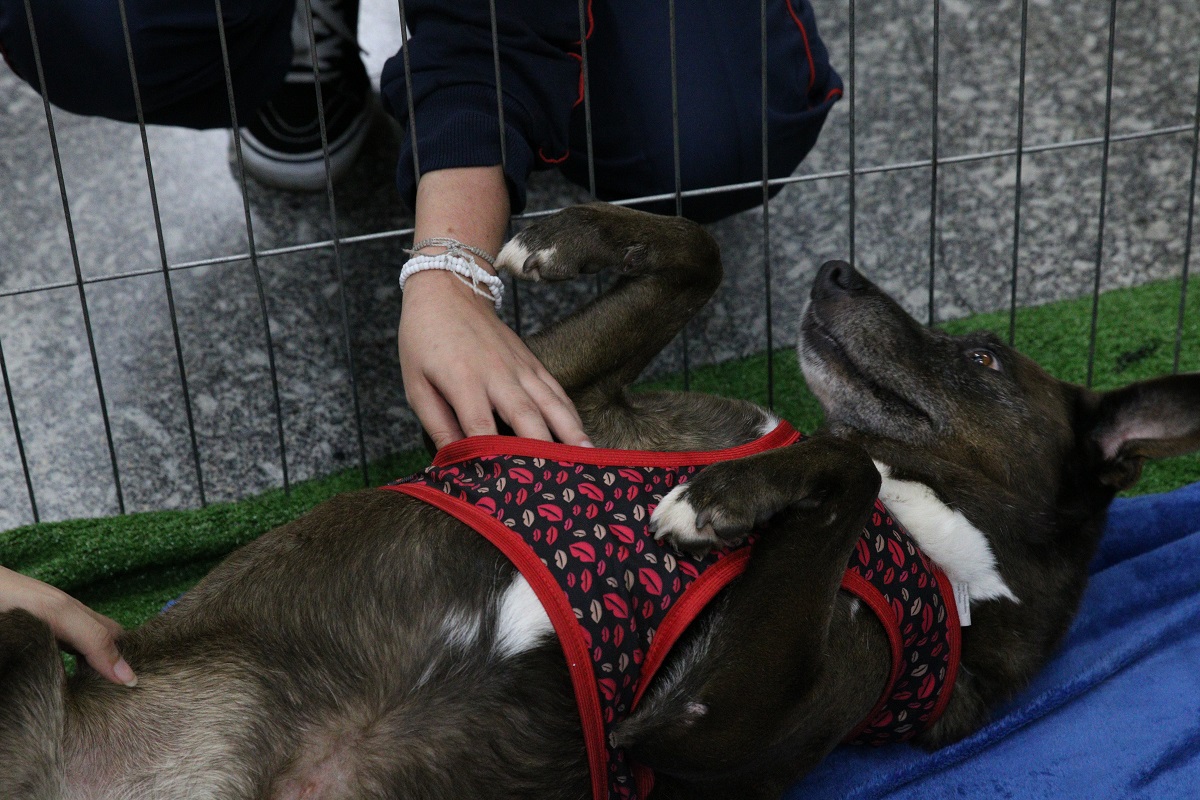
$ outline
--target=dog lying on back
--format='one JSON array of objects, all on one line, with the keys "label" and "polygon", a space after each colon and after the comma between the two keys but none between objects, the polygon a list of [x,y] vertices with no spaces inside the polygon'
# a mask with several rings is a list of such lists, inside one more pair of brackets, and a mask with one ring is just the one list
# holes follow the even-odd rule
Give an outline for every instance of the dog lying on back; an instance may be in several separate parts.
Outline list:
[{"label": "dog lying on back", "polygon": [[1200,375],[1176,375],[1101,394],[1059,381],[989,334],[955,337],[925,329],[845,262],[822,266],[803,319],[799,355],[806,379],[826,410],[826,429],[806,440],[752,403],[695,394],[629,393],[626,388],[717,288],[721,272],[718,248],[698,225],[595,204],[567,210],[529,226],[503,249],[497,265],[524,279],[560,280],[608,269],[621,275],[608,292],[528,342],[574,400],[597,451],[487,436],[445,448],[427,473],[394,486],[340,496],[234,553],[169,611],[122,638],[121,649],[141,680],[134,690],[112,686],[84,667],[67,681],[49,628],[22,610],[0,614],[0,796],[18,798],[632,798],[653,790],[656,798],[775,798],[841,741],[909,738],[935,748],[971,734],[1046,661],[1072,621],[1113,494],[1137,481],[1144,460],[1200,449]]}]

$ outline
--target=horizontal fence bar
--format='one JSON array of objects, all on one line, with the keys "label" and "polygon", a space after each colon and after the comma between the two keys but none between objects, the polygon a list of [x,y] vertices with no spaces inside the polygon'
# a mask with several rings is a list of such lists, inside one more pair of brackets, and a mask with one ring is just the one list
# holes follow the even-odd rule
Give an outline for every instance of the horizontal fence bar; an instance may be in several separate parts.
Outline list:
[{"label": "horizontal fence bar", "polygon": [[[331,238],[307,243],[255,250],[255,258],[260,259],[332,248],[335,243]],[[1109,142],[1125,142],[1193,132],[1193,124],[1189,123],[1139,132],[1111,135]],[[938,165],[963,164],[1016,156],[1018,148],[1006,148],[985,152],[942,157],[937,160]],[[1020,152],[1026,155],[1101,145],[1105,142],[1103,136],[1041,145],[1026,145]],[[772,187],[851,177],[849,168],[824,172],[770,179],[768,183]],[[853,175],[860,176],[930,168],[934,162],[930,159],[918,160],[857,168]],[[413,227],[337,238],[340,245],[350,245],[412,237]],[[169,270],[173,272],[240,262],[250,259],[248,252],[182,262],[170,265]],[[757,180],[682,191],[681,197],[688,198],[762,188],[762,180]],[[86,285],[163,273],[161,267],[157,267],[98,276],[84,277],[81,282]],[[78,286],[74,280],[13,289],[0,290],[0,298],[4,298]],[[624,206],[675,199],[678,194],[672,192],[611,201],[615,205]],[[557,213],[558,208],[521,213],[513,216],[513,221],[528,221]]]}]

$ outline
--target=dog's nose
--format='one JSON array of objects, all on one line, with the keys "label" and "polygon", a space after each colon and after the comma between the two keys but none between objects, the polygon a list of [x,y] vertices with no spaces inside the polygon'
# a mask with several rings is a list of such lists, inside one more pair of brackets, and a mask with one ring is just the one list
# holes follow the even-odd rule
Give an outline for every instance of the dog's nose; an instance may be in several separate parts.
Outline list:
[{"label": "dog's nose", "polygon": [[869,283],[848,263],[844,261],[828,261],[820,267],[812,288],[812,298],[816,300],[839,294],[860,292],[868,287]]}]

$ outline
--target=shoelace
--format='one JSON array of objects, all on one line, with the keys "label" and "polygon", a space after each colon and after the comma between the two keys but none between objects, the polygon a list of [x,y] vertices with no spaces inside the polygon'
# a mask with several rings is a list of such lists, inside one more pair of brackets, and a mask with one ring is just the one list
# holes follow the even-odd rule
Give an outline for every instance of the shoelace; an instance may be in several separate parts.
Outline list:
[{"label": "shoelace", "polygon": [[[315,41],[317,66],[323,81],[337,78],[340,74],[340,60],[344,55],[344,48],[348,43],[355,51],[361,51],[355,32],[348,27],[340,0],[309,0],[312,12],[313,37]],[[304,0],[297,0],[297,9],[293,18],[292,37],[294,52],[289,78],[313,80],[314,72],[305,9]]]}]

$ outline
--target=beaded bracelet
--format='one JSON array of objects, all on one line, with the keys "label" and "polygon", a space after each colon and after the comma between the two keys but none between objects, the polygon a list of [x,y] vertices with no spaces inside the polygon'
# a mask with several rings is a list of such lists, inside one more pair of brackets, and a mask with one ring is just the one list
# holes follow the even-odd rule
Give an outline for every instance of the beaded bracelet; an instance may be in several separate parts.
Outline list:
[{"label": "beaded bracelet", "polygon": [[[501,309],[504,287],[500,278],[487,272],[474,261],[474,254],[491,264],[495,258],[481,249],[470,246],[451,238],[438,237],[423,240],[404,252],[413,256],[406,263],[402,269],[399,280],[401,291],[409,277],[419,272],[430,270],[444,270],[453,273],[461,282],[470,287],[474,293],[493,301],[497,312]],[[446,248],[445,252],[435,255],[418,253],[423,247],[440,246]]]}]

